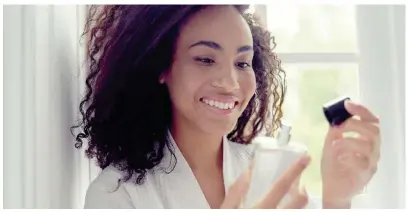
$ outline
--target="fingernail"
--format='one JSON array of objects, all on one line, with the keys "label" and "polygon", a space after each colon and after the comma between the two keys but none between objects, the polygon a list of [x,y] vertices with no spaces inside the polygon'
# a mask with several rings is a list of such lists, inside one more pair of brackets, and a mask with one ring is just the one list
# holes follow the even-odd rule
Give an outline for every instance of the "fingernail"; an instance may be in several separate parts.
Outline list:
[{"label": "fingernail", "polygon": [[310,160],[310,156],[305,156],[301,159],[300,163],[305,166],[309,164]]},{"label": "fingernail", "polygon": [[346,108],[347,107],[351,107],[349,106],[353,107],[354,104],[353,103],[351,100],[346,100],[345,103]]}]

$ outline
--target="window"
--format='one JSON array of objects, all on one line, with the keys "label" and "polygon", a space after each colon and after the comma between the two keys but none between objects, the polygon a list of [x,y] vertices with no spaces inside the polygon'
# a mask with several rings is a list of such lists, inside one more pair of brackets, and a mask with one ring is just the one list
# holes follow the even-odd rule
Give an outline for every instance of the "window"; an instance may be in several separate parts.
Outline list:
[{"label": "window", "polygon": [[288,90],[286,96],[284,107],[284,119],[290,122],[293,128],[292,135],[292,142],[300,142],[306,145],[313,159],[311,164],[302,177],[301,182],[312,195],[321,195],[320,161],[323,144],[328,125],[323,114],[322,105],[328,101],[341,96],[348,96],[353,99],[359,100],[358,59],[357,41],[354,10],[354,6],[310,5],[272,5],[254,5],[255,12],[261,20],[272,33],[277,44],[275,50],[282,61],[283,67],[287,75]]}]

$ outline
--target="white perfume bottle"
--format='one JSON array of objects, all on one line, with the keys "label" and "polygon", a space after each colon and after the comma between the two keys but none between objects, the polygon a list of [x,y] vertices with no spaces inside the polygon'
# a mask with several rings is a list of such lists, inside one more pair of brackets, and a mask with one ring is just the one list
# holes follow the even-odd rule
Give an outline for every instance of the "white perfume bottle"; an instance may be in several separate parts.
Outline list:
[{"label": "white perfume bottle", "polygon": [[[288,168],[304,155],[307,153],[307,148],[301,144],[289,142],[291,136],[290,132],[292,127],[286,122],[282,120],[277,138],[267,137],[260,137],[255,140],[254,143],[256,145],[254,155],[254,165],[249,190],[244,200],[243,208],[250,208],[252,207],[264,198],[267,193],[271,189],[273,185],[284,173]],[[281,203],[288,201],[289,196],[285,196]]]}]

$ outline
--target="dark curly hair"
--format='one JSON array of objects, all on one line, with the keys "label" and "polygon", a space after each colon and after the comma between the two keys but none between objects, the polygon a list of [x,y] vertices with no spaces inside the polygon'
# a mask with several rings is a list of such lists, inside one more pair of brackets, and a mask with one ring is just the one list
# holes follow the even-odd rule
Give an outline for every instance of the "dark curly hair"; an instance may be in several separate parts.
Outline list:
[{"label": "dark curly hair", "polygon": [[[111,164],[127,174],[122,180],[127,181],[135,175],[135,183],[141,184],[148,170],[158,165],[163,157],[163,150],[168,143],[167,130],[171,122],[171,102],[167,88],[158,83],[159,76],[171,66],[176,41],[183,25],[190,16],[210,5],[105,5],[103,6],[91,6],[89,12],[83,36],[87,38],[87,63],[89,71],[86,81],[87,90],[85,96],[81,102],[79,108],[82,117],[77,124],[72,127],[72,131],[76,137],[75,148],[81,148],[84,141],[88,142],[86,154],[89,158],[96,158],[99,167],[103,169]],[[285,73],[282,69],[276,54],[272,51],[275,46],[274,37],[260,25],[253,15],[247,12],[248,6],[239,5],[235,7],[246,20],[252,32],[254,49],[253,66],[256,77],[257,91],[251,99],[247,107],[239,118],[235,127],[227,136],[231,141],[246,144],[251,143],[252,139],[263,131],[270,135],[277,129],[279,120],[282,116],[282,104],[286,88]],[[74,133],[74,129],[79,129],[81,132]]]}]

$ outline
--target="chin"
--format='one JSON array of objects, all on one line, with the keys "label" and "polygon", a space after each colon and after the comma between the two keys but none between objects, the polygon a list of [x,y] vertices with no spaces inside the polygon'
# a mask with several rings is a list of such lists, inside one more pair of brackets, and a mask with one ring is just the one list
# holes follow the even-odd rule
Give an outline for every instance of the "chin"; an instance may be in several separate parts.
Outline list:
[{"label": "chin", "polygon": [[232,132],[236,125],[236,123],[231,123],[233,124],[226,124],[222,125],[218,124],[210,124],[205,127],[206,130],[205,131],[210,134],[214,134],[223,136],[229,134],[231,132]]}]

